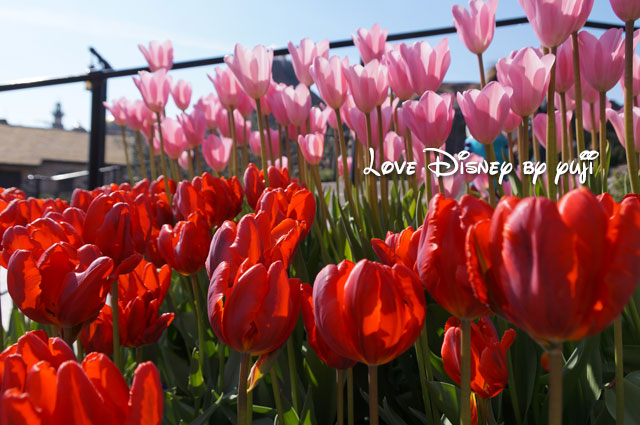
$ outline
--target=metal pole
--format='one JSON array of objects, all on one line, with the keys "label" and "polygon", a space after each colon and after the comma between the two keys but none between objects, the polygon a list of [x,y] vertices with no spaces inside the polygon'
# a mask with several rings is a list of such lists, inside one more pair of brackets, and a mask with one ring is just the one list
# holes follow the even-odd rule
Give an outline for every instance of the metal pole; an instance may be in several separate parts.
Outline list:
[{"label": "metal pole", "polygon": [[102,77],[101,72],[92,72],[94,77],[91,82],[91,91],[92,95],[91,106],[91,127],[89,139],[89,151],[88,166],[89,172],[88,185],[88,189],[93,189],[103,184],[102,174],[100,172],[100,168],[104,166],[105,158],[105,126],[106,112],[103,104],[106,100],[107,86],[107,80]]}]

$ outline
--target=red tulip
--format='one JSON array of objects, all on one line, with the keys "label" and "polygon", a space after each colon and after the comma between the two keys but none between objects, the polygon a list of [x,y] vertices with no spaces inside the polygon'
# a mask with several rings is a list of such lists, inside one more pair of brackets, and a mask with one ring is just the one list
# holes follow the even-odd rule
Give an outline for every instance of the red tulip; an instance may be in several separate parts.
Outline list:
[{"label": "red tulip", "polygon": [[302,240],[305,229],[304,224],[292,219],[285,219],[273,227],[271,216],[266,212],[260,212],[256,214],[248,214],[241,218],[237,224],[231,221],[225,222],[216,232],[210,245],[206,265],[209,277],[211,278],[217,266],[223,261],[228,263],[232,274],[242,265],[245,270],[257,263],[261,263],[268,266],[277,261],[282,261],[287,268],[300,241]]},{"label": "red tulip", "polygon": [[[263,171],[260,170],[251,162],[245,171],[243,178],[244,186],[247,202],[255,211],[257,204],[265,189]],[[292,182],[297,182],[297,179],[291,179],[288,172],[288,169],[285,168],[281,170],[272,166],[268,166],[268,173],[269,183],[271,188],[285,188]]]},{"label": "red tulip", "polygon": [[175,270],[184,275],[191,275],[197,273],[204,265],[211,240],[210,229],[204,217],[198,212],[194,212],[184,221],[180,221],[173,227],[167,224],[162,227],[158,237],[158,250],[163,259]]},{"label": "red tulip", "polygon": [[42,324],[53,324],[65,327],[72,327],[93,319],[105,303],[114,262],[109,258],[101,255],[99,249],[93,245],[85,245],[78,250],[66,242],[58,242],[48,247],[41,255],[35,256],[39,250],[15,250],[8,263],[7,276],[8,291],[17,307],[29,318]]},{"label": "red tulip", "polygon": [[[471,322],[471,390],[480,397],[486,399],[495,397],[504,389],[508,380],[507,351],[515,339],[517,333],[512,329],[505,330],[501,341],[493,324],[488,317],[481,317],[477,323]],[[445,326],[445,334],[441,352],[444,368],[448,375],[459,385],[461,380],[460,375],[460,360],[461,328],[459,319],[452,317],[447,322]]]},{"label": "red tulip", "polygon": [[211,326],[217,337],[230,347],[239,352],[260,355],[273,351],[284,343],[293,330],[298,319],[300,307],[300,279],[288,278],[282,261],[273,262],[268,268],[262,264],[257,264],[247,269],[242,268],[233,274],[229,262],[223,261],[215,269],[212,275],[208,293],[208,313]]},{"label": "red tulip", "polygon": [[136,252],[134,214],[133,208],[128,203],[123,194],[118,191],[108,195],[101,194],[92,201],[87,211],[83,231],[83,237],[86,243],[95,244],[103,254],[113,259],[115,266],[114,274],[125,274],[131,272],[141,260],[142,256]]},{"label": "red tulip", "polygon": [[492,214],[492,208],[485,202],[468,195],[463,196],[459,203],[452,199],[447,199],[439,193],[430,202],[429,211],[424,223],[417,259],[417,268],[425,288],[434,299],[453,315],[459,318],[473,318],[491,314],[490,310],[474,296],[467,271],[464,248],[467,229],[479,221],[490,218]]},{"label": "red tulip", "polygon": [[3,387],[0,402],[0,424],[43,424],[60,425],[64,424],[135,425],[158,425],[162,422],[163,406],[163,394],[159,374],[152,362],[142,363],[135,369],[131,390],[120,372],[106,355],[94,353],[89,355],[79,364],[69,347],[59,338],[48,339],[42,331],[28,332],[0,355],[0,380],[11,385]]},{"label": "red tulip", "polygon": [[546,198],[527,198],[521,201],[516,198],[504,198],[498,205],[491,221],[485,220],[474,225],[467,237],[468,268],[474,291],[480,300],[545,346],[569,340],[579,340],[599,333],[619,315],[640,281],[640,200],[636,197],[629,197],[623,200],[617,210],[610,215],[587,189],[581,188],[568,193],[557,204]]},{"label": "red tulip", "polygon": [[426,306],[422,288],[416,276],[405,265],[397,264],[392,267],[364,260],[354,264],[346,260],[337,265],[328,265],[317,275],[313,289],[313,303],[318,331],[329,347],[341,356],[370,365],[379,365],[389,362],[407,350],[417,339],[422,329],[425,318]]},{"label": "red tulip", "polygon": [[316,205],[315,198],[312,192],[305,188],[300,188],[295,182],[288,185],[286,189],[276,188],[274,189],[270,188],[264,191],[257,203],[256,207],[256,211],[267,211],[270,215],[272,227],[288,218],[304,223],[304,238],[310,230],[314,220],[316,212]]},{"label": "red tulip", "polygon": [[416,262],[422,230],[422,226],[415,231],[410,226],[399,233],[395,234],[389,231],[384,241],[375,238],[371,240],[372,246],[376,254],[382,263],[391,266],[400,263],[417,273]]},{"label": "red tulip", "polygon": [[313,307],[312,293],[313,289],[309,284],[302,284],[300,288],[301,290],[301,307],[303,320],[308,339],[308,343],[314,350],[320,359],[322,361],[330,367],[342,370],[352,368],[356,363],[356,361],[343,357],[334,352],[327,344],[319,333],[315,323],[315,317]]}]

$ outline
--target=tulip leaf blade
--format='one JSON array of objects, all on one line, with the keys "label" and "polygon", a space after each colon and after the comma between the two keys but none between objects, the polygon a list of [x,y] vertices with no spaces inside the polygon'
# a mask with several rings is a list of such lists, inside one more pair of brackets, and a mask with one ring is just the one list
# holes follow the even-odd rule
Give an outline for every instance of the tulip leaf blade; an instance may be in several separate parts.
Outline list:
[{"label": "tulip leaf blade", "polygon": [[428,384],[430,393],[434,402],[440,411],[443,412],[450,422],[454,424],[459,423],[459,405],[458,401],[459,397],[459,390],[457,386],[448,383],[436,381],[429,381]]},{"label": "tulip leaf blade", "polygon": [[247,384],[247,391],[252,391],[258,383],[261,378],[268,373],[274,365],[277,360],[279,355],[282,350],[282,346],[273,351],[259,356],[258,360],[254,364],[251,369],[248,379]]}]

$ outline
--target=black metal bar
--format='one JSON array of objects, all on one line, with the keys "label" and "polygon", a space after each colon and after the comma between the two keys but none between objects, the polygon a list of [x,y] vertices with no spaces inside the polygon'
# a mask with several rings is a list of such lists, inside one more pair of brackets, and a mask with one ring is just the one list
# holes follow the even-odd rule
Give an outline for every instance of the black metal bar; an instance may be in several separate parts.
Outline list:
[{"label": "black metal bar", "polygon": [[[118,70],[109,70],[102,72],[97,76],[95,71],[79,75],[56,78],[41,78],[13,81],[0,85],[0,92],[30,88],[87,81],[92,81],[96,78],[105,79],[136,75],[139,71],[148,70],[148,67],[135,67]],[[396,41],[408,39],[428,37],[456,33],[455,27],[450,26],[435,29],[391,34],[387,37],[387,41]],[[224,60],[224,56],[203,59],[175,62],[172,69],[181,69],[221,64]],[[620,25],[587,20],[585,27],[605,30],[613,28],[624,28]],[[528,23],[526,17],[497,20],[496,27],[503,27]],[[332,41],[329,48],[338,48],[349,47],[354,45],[351,39]],[[276,48],[273,56],[288,55],[288,48]]]},{"label": "black metal bar", "polygon": [[[89,152],[88,165],[89,171],[88,188],[92,189],[102,185],[102,174],[99,169],[104,165],[105,151],[105,145],[106,111],[103,104],[106,100],[107,90],[107,78],[102,79],[94,78],[91,83],[91,90],[92,94],[91,105],[91,128],[89,136]],[[97,71],[92,74],[100,74],[105,71]]]}]

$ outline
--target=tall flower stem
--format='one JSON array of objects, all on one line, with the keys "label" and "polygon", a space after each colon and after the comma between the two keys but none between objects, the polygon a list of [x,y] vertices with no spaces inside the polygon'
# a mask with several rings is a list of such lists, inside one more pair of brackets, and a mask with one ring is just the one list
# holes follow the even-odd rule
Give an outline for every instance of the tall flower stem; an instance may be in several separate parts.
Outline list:
[{"label": "tall flower stem", "polygon": [[172,205],[172,197],[169,186],[168,180],[169,176],[168,175],[166,155],[164,145],[164,139],[162,130],[161,125],[161,117],[160,113],[156,113],[157,122],[158,126],[157,130],[159,135],[160,145],[161,163],[163,175],[165,190],[168,199],[169,205]]},{"label": "tall flower stem", "polygon": [[513,164],[515,163],[513,149],[513,142],[514,144],[513,137],[513,133],[507,133],[508,147],[508,158],[510,163]]},{"label": "tall flower stem", "polygon": [[[385,227],[388,227],[389,215],[388,183],[388,178],[383,174],[380,179],[381,193],[382,216],[384,222]],[[379,143],[381,158],[381,162],[385,160],[384,155],[384,138],[383,134],[382,111],[381,105],[378,105],[376,109],[377,115],[377,125],[378,129]]]},{"label": "tall flower stem", "polygon": [[[412,137],[411,131],[408,127],[406,131],[407,154],[409,163],[414,161]],[[418,180],[415,173],[410,176],[411,183],[414,193],[414,198],[418,192]]]},{"label": "tall flower stem", "polygon": [[266,134],[266,138],[268,146],[269,160],[270,160],[272,165],[275,165],[275,161],[276,157],[274,155],[273,147],[271,138],[271,134],[268,122],[268,115],[263,115],[262,118],[263,118],[263,122],[264,130]]},{"label": "tall flower stem", "polygon": [[280,393],[279,383],[275,366],[270,369],[270,375],[272,384],[272,388],[274,395],[274,399],[278,416],[278,424],[284,424],[284,411],[281,398]]},{"label": "tall flower stem", "polygon": [[640,193],[640,178],[638,175],[638,165],[634,141],[633,116],[633,72],[634,42],[633,38],[634,34],[634,21],[626,22],[625,29],[626,34],[625,47],[625,91],[624,107],[625,129],[626,154],[631,186],[632,193]]},{"label": "tall flower stem", "polygon": [[622,316],[620,315],[614,320],[614,342],[615,348],[614,352],[615,360],[615,383],[616,399],[616,425],[624,425],[624,373],[623,350],[622,323]]},{"label": "tall flower stem", "polygon": [[483,89],[486,85],[486,80],[482,53],[478,53],[480,54],[477,54],[479,70],[480,74],[481,86]]},{"label": "tall flower stem", "polygon": [[298,408],[299,407],[297,389],[297,374],[295,364],[295,350],[292,337],[289,337],[286,343],[290,381],[292,401],[292,404],[295,411],[299,413],[300,412]]},{"label": "tall flower stem", "polygon": [[[369,190],[369,203],[372,210],[373,215],[373,219],[376,227],[380,227],[380,217],[378,207],[377,184],[374,179],[374,176],[371,172],[367,177],[368,186]],[[372,129],[370,113],[368,112],[364,114],[366,118],[367,136],[367,145],[369,149],[373,149]],[[367,158],[367,164],[371,164],[372,158]],[[369,153],[372,152],[368,149]]]},{"label": "tall flower stem", "polygon": [[[335,165],[335,172],[336,194],[337,197],[340,192],[340,184],[339,171],[340,163],[341,159],[339,158],[340,150],[340,143],[337,136],[335,131],[333,131],[334,141],[334,148],[336,160]],[[346,169],[342,168],[344,173],[348,173],[348,168]]]},{"label": "tall flower stem", "polygon": [[137,149],[138,153],[141,173],[142,179],[147,178],[146,166],[144,156],[143,146],[142,144],[140,132],[138,131],[135,136]]},{"label": "tall flower stem", "polygon": [[[489,175],[488,174],[489,191],[489,195],[490,205],[495,208],[497,202],[496,199],[496,194],[495,181],[493,176]],[[489,143],[491,144],[485,145],[485,149],[488,161],[490,162],[496,162],[496,158],[494,149],[493,144]]]},{"label": "tall flower stem", "polygon": [[201,308],[200,301],[198,286],[197,275],[193,273],[190,277],[191,283],[191,289],[193,293],[194,306],[195,310],[197,327],[198,337],[199,352],[198,361],[198,365],[200,370],[203,375],[204,371],[205,341],[205,333]]},{"label": "tall flower stem", "polygon": [[578,36],[578,31],[572,33],[573,60],[575,100],[575,118],[576,138],[578,155],[575,156],[579,158],[579,153],[585,150],[585,139],[583,123],[584,122],[583,115],[582,88],[580,65],[580,58]]},{"label": "tall flower stem", "polygon": [[601,170],[602,188],[602,192],[606,192],[608,185],[608,167],[606,157],[606,126],[607,122],[606,115],[606,92],[600,92],[600,104],[599,113],[600,125],[599,144],[600,158]]},{"label": "tall flower stem", "polygon": [[[560,93],[561,109],[562,142],[562,161],[566,163],[569,161],[569,154],[570,150],[569,141],[568,129],[567,114],[566,93],[562,92],[564,93]],[[565,173],[563,177],[563,194],[569,192],[569,178],[568,173]]]},{"label": "tall flower stem", "polygon": [[337,397],[337,425],[344,425],[344,370],[340,369],[337,369],[336,372]]},{"label": "tall flower stem", "polygon": [[260,102],[260,99],[256,99],[256,110],[260,136],[261,148],[262,169],[264,174],[265,187],[269,187],[268,175],[267,156],[266,146],[264,134],[264,128],[263,123],[261,118],[262,114]]},{"label": "tall flower stem", "polygon": [[195,149],[191,149],[186,151],[188,160],[187,161],[188,167],[187,173],[188,171],[189,179],[192,181],[195,175],[194,172],[194,164],[193,164],[195,153]]},{"label": "tall flower stem", "polygon": [[250,353],[241,353],[240,368],[238,382],[237,409],[237,425],[249,425],[247,422],[247,383],[250,364]]},{"label": "tall flower stem", "polygon": [[350,425],[354,425],[355,422],[354,417],[354,383],[353,370],[351,367],[347,372],[347,415],[348,419],[347,424]]},{"label": "tall flower stem", "polygon": [[157,174],[155,152],[153,152],[153,149],[150,149],[149,156],[150,161],[151,175],[152,181],[156,180],[158,176]]},{"label": "tall flower stem", "polygon": [[461,340],[460,355],[461,383],[459,407],[460,409],[460,425],[471,425],[471,412],[470,403],[471,391],[470,386],[471,370],[471,323],[470,319],[461,319]]},{"label": "tall flower stem", "polygon": [[[416,355],[418,366],[418,370],[423,401],[426,418],[432,418],[432,410],[429,395],[427,382],[428,380],[425,362],[430,360],[425,356],[425,348],[424,346],[425,342],[421,334],[414,346],[416,351]],[[426,332],[424,326],[422,333]]]},{"label": "tall flower stem", "polygon": [[113,331],[113,359],[115,364],[121,372],[123,368],[122,362],[120,345],[119,328],[119,317],[118,294],[118,281],[117,277],[112,281],[111,296],[112,317]]},{"label": "tall flower stem", "polygon": [[358,227],[361,228],[361,223],[356,204],[353,197],[352,187],[347,160],[348,155],[344,133],[343,125],[339,109],[334,109],[338,131],[340,152],[343,168],[343,178],[347,197],[351,213]]},{"label": "tall flower stem", "polygon": [[217,348],[218,362],[219,370],[217,384],[218,388],[218,392],[221,393],[224,386],[224,379],[225,357],[225,346],[223,342],[219,339]]},{"label": "tall flower stem", "polygon": [[317,189],[321,208],[320,208],[322,223],[322,228],[326,233],[328,224],[329,213],[323,189],[318,165],[313,165],[309,164],[312,169],[313,176]]},{"label": "tall flower stem", "polygon": [[128,173],[129,181],[133,185],[134,181],[133,173],[129,156],[128,146],[126,140],[126,131],[125,126],[121,126],[121,130],[123,147],[127,169]]},{"label": "tall flower stem", "polygon": [[550,366],[549,383],[549,425],[562,425],[562,370],[563,366],[562,351],[560,347],[556,346],[549,351],[549,362]]},{"label": "tall flower stem", "polygon": [[425,172],[426,202],[427,206],[428,206],[433,196],[431,173],[429,166],[431,161],[431,151],[424,151],[425,159]]},{"label": "tall flower stem", "polygon": [[521,176],[522,186],[522,197],[529,197],[529,187],[528,176],[524,174],[524,162],[528,160],[528,146],[529,128],[528,130],[529,116],[522,116],[522,122],[520,127],[519,142],[518,150]]},{"label": "tall flower stem", "polygon": [[196,175],[202,175],[203,170],[202,166],[202,162],[201,159],[202,153],[201,148],[202,150],[202,145],[200,145],[200,149],[196,148],[194,148],[194,155],[196,159]]},{"label": "tall flower stem", "polygon": [[231,134],[232,142],[232,147],[230,155],[230,161],[231,165],[230,170],[231,176],[238,176],[237,161],[237,151],[238,145],[235,124],[234,110],[233,107],[228,107],[228,114],[229,130]]},{"label": "tall flower stem", "polygon": [[[554,183],[556,174],[557,156],[557,146],[556,139],[557,137],[555,115],[555,92],[556,66],[555,61],[550,70],[550,79],[547,100],[547,138],[546,151],[547,173],[547,194],[550,199],[555,200],[557,194],[556,192],[557,188]],[[550,50],[552,54],[556,55],[557,51],[557,47],[552,47]]]},{"label": "tall flower stem", "polygon": [[378,399],[378,365],[368,365],[369,377],[369,407],[370,425],[379,425]]},{"label": "tall flower stem", "polygon": [[[297,148],[297,153],[298,173],[299,177],[302,182],[305,183],[307,182],[306,176],[307,176],[304,158],[299,144],[296,139],[294,142]],[[301,134],[301,127],[297,127],[297,134]]]}]

